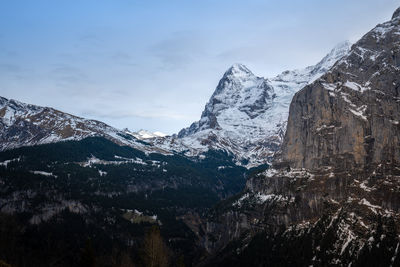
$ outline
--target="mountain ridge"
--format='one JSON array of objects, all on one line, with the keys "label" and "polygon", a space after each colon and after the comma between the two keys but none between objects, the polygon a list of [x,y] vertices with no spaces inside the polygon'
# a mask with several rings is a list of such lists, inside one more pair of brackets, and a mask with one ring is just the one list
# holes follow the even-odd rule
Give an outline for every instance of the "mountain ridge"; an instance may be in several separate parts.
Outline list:
[{"label": "mountain ridge", "polygon": [[99,121],[81,118],[49,107],[44,107],[23,103],[16,100],[8,99],[0,96],[0,124],[3,128],[0,132],[0,150],[4,150],[27,146],[51,143],[72,140],[81,140],[87,137],[98,136],[102,136],[120,145],[127,145],[143,151],[166,154],[170,154],[170,152],[157,148],[145,143],[131,135],[129,135],[124,131],[119,130]]}]

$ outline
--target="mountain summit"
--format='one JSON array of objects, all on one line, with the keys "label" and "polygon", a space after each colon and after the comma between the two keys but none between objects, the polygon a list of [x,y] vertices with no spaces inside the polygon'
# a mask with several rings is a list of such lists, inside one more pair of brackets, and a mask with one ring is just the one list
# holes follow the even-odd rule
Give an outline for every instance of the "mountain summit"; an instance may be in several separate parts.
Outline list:
[{"label": "mountain summit", "polygon": [[255,76],[245,65],[236,63],[229,68],[224,74],[206,105],[199,121],[193,123],[190,127],[183,129],[175,136],[154,140],[155,144],[164,148],[186,153],[189,157],[198,155],[210,149],[221,149],[234,155],[238,163],[250,166],[257,165],[268,162],[280,147],[285,133],[289,107],[290,102],[294,94],[304,86],[318,78],[329,70],[337,60],[346,55],[351,46],[349,42],[343,42],[337,46],[317,64],[301,70],[287,71],[271,79]]},{"label": "mountain summit", "polygon": [[[250,119],[254,118],[261,114],[264,110],[268,109],[273,97],[273,89],[269,84],[267,80],[263,78],[257,77],[245,66],[240,64],[235,64],[225,72],[223,77],[220,81],[215,91],[206,105],[201,117],[200,121],[193,123],[189,128],[181,130],[178,136],[183,137],[196,133],[203,130],[212,129],[220,130],[224,129],[228,129],[233,127],[240,122],[244,123]],[[244,131],[243,135],[247,135]]]},{"label": "mountain summit", "polygon": [[226,71],[223,77],[227,79],[240,79],[245,80],[254,76],[254,74],[244,65],[239,63],[235,63]]}]

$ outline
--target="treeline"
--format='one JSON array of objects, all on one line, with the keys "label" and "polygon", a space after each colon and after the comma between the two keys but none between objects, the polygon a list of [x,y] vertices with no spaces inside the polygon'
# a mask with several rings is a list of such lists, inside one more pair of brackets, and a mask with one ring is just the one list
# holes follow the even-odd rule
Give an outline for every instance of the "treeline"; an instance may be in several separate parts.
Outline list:
[{"label": "treeline", "polygon": [[[181,266],[183,262],[187,265],[201,256],[204,251],[198,250],[196,235],[179,219],[183,214],[192,213],[203,214],[221,199],[241,191],[245,183],[246,169],[235,165],[231,156],[226,153],[213,151],[208,152],[202,160],[193,161],[181,155],[166,156],[159,154],[147,154],[129,147],[119,146],[103,138],[95,137],[79,141],[73,141],[29,147],[0,152],[0,162],[9,162],[0,166],[0,209],[14,215],[2,215],[3,231],[0,237],[0,260],[13,266],[75,266],[85,259],[89,262],[92,258],[97,266],[122,266],[131,262],[136,266],[146,266],[146,261],[143,252],[145,234],[153,225],[144,223],[133,223],[123,218],[124,210],[137,210],[151,216],[156,216],[160,226],[159,230],[167,249],[168,266]],[[81,163],[92,157],[107,161],[122,161],[121,157],[131,159],[142,159],[137,162],[130,162],[117,165],[95,164],[86,167]],[[33,171],[47,172],[46,176]],[[81,210],[74,210],[75,202]],[[157,236],[154,229],[150,236]],[[31,220],[36,216],[35,223]],[[166,257],[161,257],[163,263]]]}]

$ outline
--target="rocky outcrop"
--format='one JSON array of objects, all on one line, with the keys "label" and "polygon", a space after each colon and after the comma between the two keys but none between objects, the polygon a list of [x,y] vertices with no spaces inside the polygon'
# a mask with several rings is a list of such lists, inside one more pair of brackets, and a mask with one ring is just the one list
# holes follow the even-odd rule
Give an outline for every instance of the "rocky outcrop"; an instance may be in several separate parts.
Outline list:
[{"label": "rocky outcrop", "polygon": [[[209,231],[203,240],[205,247],[213,254],[212,263],[220,262],[221,258],[230,259],[246,255],[254,243],[253,238],[262,232],[263,244],[270,244],[259,256],[265,265],[287,265],[284,259],[294,258],[293,265],[380,266],[398,264],[398,252],[400,221],[400,100],[399,96],[400,90],[400,17],[397,10],[392,20],[377,26],[353,45],[349,53],[337,62],[327,73],[295,94],[291,103],[287,128],[281,153],[275,160],[272,168],[254,175],[247,182],[245,191],[235,199],[230,200],[219,206],[210,217],[206,224]],[[379,252],[382,261],[377,265],[373,255],[387,241],[387,252]],[[301,244],[308,253],[299,256],[291,249],[293,244]],[[269,258],[264,255],[281,254],[282,258]],[[390,242],[384,239],[390,236]],[[319,253],[324,247],[324,254]]]},{"label": "rocky outcrop", "polygon": [[313,169],[323,166],[339,166],[345,168],[363,167],[373,163],[392,161],[398,162],[400,158],[400,133],[399,129],[400,113],[400,69],[400,55],[399,42],[400,20],[397,16],[394,19],[378,26],[366,35],[353,46],[348,56],[338,62],[329,72],[314,83],[306,87],[295,95],[291,105],[287,131],[283,147],[283,160],[288,162],[295,167]]}]

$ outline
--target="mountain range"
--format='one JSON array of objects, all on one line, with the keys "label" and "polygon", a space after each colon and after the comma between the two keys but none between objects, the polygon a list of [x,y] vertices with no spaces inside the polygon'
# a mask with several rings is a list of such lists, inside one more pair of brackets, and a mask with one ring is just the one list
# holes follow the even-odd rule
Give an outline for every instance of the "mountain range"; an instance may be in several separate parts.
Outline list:
[{"label": "mountain range", "polygon": [[280,148],[285,133],[290,102],[296,92],[325,73],[335,62],[343,57],[349,51],[351,44],[346,41],[338,45],[317,64],[300,70],[286,71],[276,77],[269,79],[255,76],[245,65],[235,64],[226,71],[206,106],[199,121],[193,123],[190,127],[183,129],[177,134],[169,136],[159,132],[151,133],[144,130],[132,132],[127,129],[119,130],[98,121],[85,119],[47,107],[43,107],[22,103],[18,101],[0,98],[0,123],[3,127],[0,133],[0,150],[15,148],[23,146],[51,143],[69,140],[80,140],[92,136],[102,136],[118,144],[128,145],[142,151],[166,154],[181,153],[190,157],[197,157],[209,150],[221,150],[231,154],[239,165],[252,167],[270,162],[273,156]]},{"label": "mountain range", "polygon": [[352,45],[348,42],[339,44],[317,64],[300,70],[286,71],[273,78],[257,77],[243,64],[234,64],[224,74],[207,104],[199,120],[172,136],[142,131],[118,130],[101,122],[81,118],[50,108],[26,104],[0,97],[0,259],[17,266],[75,266],[84,258],[96,253],[99,266],[132,266],[119,261],[124,257],[139,266],[145,266],[142,260],[148,229],[158,228],[167,248],[171,266],[337,266],[400,266],[400,98],[400,7],[389,21],[378,25]]}]

